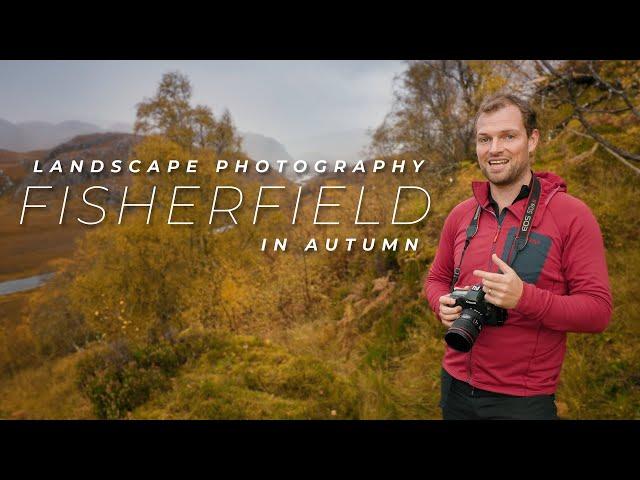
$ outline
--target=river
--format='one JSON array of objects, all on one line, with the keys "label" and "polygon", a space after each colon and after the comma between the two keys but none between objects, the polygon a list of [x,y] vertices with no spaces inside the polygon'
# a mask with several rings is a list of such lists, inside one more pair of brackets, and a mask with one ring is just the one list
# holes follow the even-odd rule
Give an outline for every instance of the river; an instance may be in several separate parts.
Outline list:
[{"label": "river", "polygon": [[51,272],[20,279],[0,282],[0,296],[29,290],[40,287],[55,274]]}]

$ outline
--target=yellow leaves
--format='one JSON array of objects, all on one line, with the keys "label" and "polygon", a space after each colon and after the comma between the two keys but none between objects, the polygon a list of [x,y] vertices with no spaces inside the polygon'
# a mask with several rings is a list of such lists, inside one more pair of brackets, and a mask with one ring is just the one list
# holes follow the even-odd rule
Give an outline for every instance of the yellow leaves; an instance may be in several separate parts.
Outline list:
[{"label": "yellow leaves", "polygon": [[189,154],[176,143],[164,137],[157,135],[146,137],[146,138],[135,147],[134,152],[134,158],[141,160],[142,164],[141,170],[145,170],[153,160],[158,160],[161,165],[161,171],[165,171],[170,159],[186,160]]},{"label": "yellow leaves", "polygon": [[233,276],[229,275],[224,278],[220,286],[220,300],[223,305],[227,316],[242,318],[245,313],[251,306],[252,298],[248,295],[249,291],[247,283],[242,284],[237,280],[242,279],[243,275],[239,272],[237,276]]}]

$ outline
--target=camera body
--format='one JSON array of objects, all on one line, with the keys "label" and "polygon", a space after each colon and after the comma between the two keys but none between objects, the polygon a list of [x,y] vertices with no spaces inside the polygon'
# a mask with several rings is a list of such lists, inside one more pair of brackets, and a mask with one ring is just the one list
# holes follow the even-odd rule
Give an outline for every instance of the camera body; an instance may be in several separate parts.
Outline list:
[{"label": "camera body", "polygon": [[499,326],[503,325],[507,317],[507,311],[502,308],[486,302],[484,298],[485,294],[482,288],[482,284],[477,284],[472,286],[469,290],[458,289],[454,289],[450,295],[455,301],[455,306],[462,306],[462,311],[460,317],[455,320],[445,335],[445,340],[453,349],[468,353],[480,332],[485,325],[495,326]]}]

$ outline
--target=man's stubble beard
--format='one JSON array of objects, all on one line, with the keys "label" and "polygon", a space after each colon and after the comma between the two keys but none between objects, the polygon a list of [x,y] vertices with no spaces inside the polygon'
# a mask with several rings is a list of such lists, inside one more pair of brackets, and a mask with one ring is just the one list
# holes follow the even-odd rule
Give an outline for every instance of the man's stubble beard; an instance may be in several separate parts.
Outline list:
[{"label": "man's stubble beard", "polygon": [[497,186],[506,186],[515,183],[524,177],[526,172],[531,169],[531,163],[527,157],[527,160],[516,165],[513,163],[513,159],[510,160],[508,165],[509,169],[506,176],[501,179],[492,179],[486,164],[480,162],[480,168],[482,173],[489,182]]}]

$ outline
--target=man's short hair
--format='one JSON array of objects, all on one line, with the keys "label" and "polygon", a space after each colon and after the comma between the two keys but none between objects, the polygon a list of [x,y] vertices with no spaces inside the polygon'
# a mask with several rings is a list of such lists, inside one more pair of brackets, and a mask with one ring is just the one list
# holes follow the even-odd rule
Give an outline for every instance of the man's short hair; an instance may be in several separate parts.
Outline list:
[{"label": "man's short hair", "polygon": [[531,106],[529,102],[513,94],[507,93],[498,93],[485,98],[482,102],[475,117],[474,124],[474,129],[476,129],[479,116],[484,113],[491,113],[499,110],[509,105],[514,105],[520,110],[525,128],[528,136],[530,136],[533,130],[537,128],[537,116],[535,111]]}]

